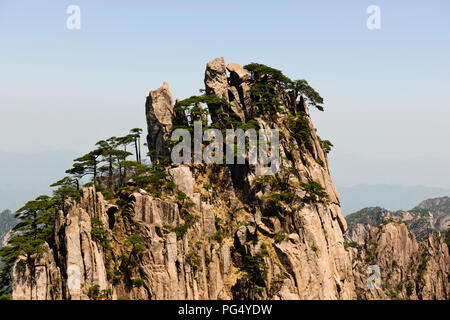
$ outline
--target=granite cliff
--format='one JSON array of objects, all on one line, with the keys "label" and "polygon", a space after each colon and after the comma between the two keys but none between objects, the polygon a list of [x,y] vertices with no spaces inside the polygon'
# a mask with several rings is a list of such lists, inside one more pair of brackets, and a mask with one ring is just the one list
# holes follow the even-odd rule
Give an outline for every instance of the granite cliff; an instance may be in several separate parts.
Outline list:
[{"label": "granite cliff", "polygon": [[[150,92],[146,101],[147,143],[152,161],[150,169],[136,163],[136,175],[127,178],[127,162],[120,162],[118,179],[125,182],[115,189],[111,166],[102,168],[110,174],[108,180],[94,174],[94,184],[75,192],[76,196],[59,198],[60,204],[52,219],[51,234],[47,237],[43,249],[33,255],[17,257],[12,268],[12,299],[52,300],[59,299],[362,299],[448,299],[448,248],[440,234],[431,233],[420,243],[401,221],[382,222],[377,225],[352,223],[352,231],[344,241],[347,223],[341,212],[339,198],[330,176],[327,154],[332,144],[318,136],[310,117],[308,106],[323,110],[321,97],[304,80],[292,81],[276,69],[253,63],[243,67],[234,63],[226,64],[222,57],[206,63],[203,95],[174,101],[168,84]],[[279,133],[279,161],[270,163],[271,175],[262,164],[253,164],[247,155],[241,164],[207,164],[200,162],[174,163],[169,159],[175,143],[170,138],[176,127],[192,132],[195,127],[194,121],[199,121],[205,129],[215,129],[222,133],[227,129],[277,129]],[[367,267],[377,265],[381,271],[379,288],[367,288]],[[92,153],[79,161],[95,159],[99,153]],[[208,150],[204,142],[199,151]],[[423,211],[429,207],[429,203],[423,203]],[[104,140],[98,145],[108,145]]]}]

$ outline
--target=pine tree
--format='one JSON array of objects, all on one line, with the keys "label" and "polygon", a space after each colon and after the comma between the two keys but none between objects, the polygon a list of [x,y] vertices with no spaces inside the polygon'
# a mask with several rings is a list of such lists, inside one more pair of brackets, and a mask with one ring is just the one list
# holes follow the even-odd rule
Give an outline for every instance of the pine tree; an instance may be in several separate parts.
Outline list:
[{"label": "pine tree", "polygon": [[86,154],[85,155],[74,160],[74,163],[72,168],[66,171],[66,173],[72,174],[80,179],[85,176],[91,174],[93,175],[93,180],[94,186],[97,182],[97,177],[98,169],[100,162],[100,158],[104,152],[100,147]]},{"label": "pine tree", "polygon": [[18,257],[24,256],[28,265],[31,267],[33,277],[34,276],[35,260],[38,256],[46,251],[45,242],[50,242],[53,234],[56,208],[55,206],[56,202],[54,199],[44,195],[36,198],[35,200],[27,202],[24,206],[17,211],[16,216],[20,221],[12,230],[15,234],[8,242],[8,246],[0,248],[0,258],[4,265],[0,273],[0,295],[2,296],[9,293],[11,289],[11,274],[13,266]]},{"label": "pine tree", "polygon": [[65,177],[49,186],[58,188],[53,192],[55,201],[59,204],[61,209],[65,214],[65,200],[69,198],[78,199],[81,193],[79,189],[79,180],[68,177]]},{"label": "pine tree", "polygon": [[141,157],[140,142],[140,138],[142,131],[142,129],[138,128],[134,128],[130,130],[130,134],[134,137],[135,150],[136,154],[136,162],[142,163]]}]

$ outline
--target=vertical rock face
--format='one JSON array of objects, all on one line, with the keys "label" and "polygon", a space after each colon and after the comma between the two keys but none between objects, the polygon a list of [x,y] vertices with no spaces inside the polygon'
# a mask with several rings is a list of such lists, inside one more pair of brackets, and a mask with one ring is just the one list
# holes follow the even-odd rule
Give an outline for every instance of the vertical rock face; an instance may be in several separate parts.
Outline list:
[{"label": "vertical rock face", "polygon": [[163,86],[156,90],[150,92],[146,104],[146,114],[148,130],[147,141],[150,150],[155,150],[156,155],[162,155],[167,148],[164,144],[168,137],[172,124],[172,120],[174,113],[173,108],[174,102],[167,83],[164,82]]},{"label": "vertical rock face", "polygon": [[[376,227],[367,226],[369,230],[362,244],[357,245],[353,243],[348,249],[353,262],[353,270],[358,298],[365,299],[449,299],[450,288],[448,280],[450,269],[449,251],[439,234],[432,234],[425,240],[418,242],[413,234],[404,223],[396,222],[388,222]],[[370,275],[367,271],[369,265],[376,265],[380,270],[379,285],[371,289],[367,286],[367,281]]]},{"label": "vertical rock face", "polygon": [[[339,198],[330,177],[327,158],[309,116],[306,103],[293,92],[274,85],[270,94],[276,95],[279,104],[267,109],[259,107],[250,89],[256,84],[243,67],[232,63],[227,67],[223,58],[217,58],[207,64],[205,75],[206,94],[218,96],[224,103],[208,105],[212,121],[223,130],[229,118],[260,128],[274,128],[280,131],[280,160],[277,175],[259,176],[260,166],[247,164],[217,165],[198,164],[166,167],[167,181],[177,185],[174,192],[161,188],[158,193],[129,186],[129,193],[120,193],[120,200],[114,200],[120,207],[106,201],[92,188],[85,189],[79,202],[70,202],[65,213],[61,212],[56,224],[55,240],[44,259],[45,271],[38,277],[17,262],[13,297],[26,298],[34,286],[39,286],[40,295],[29,294],[33,298],[85,299],[92,295],[93,288],[98,288],[105,297],[133,299],[352,299],[356,297],[350,257],[344,247],[343,234],[346,230],[346,224],[339,207]],[[161,88],[150,92],[146,105],[149,149],[157,154],[168,154],[167,141],[173,121],[173,101],[166,84]],[[94,236],[99,227],[98,220],[108,235],[109,246]],[[138,253],[129,238],[137,233],[141,236],[142,246]],[[62,279],[54,294],[49,294],[51,286],[55,284],[53,274],[60,273]],[[291,125],[296,121],[302,125],[303,136]],[[176,191],[182,191],[188,198],[183,198]]]},{"label": "vertical rock face", "polygon": [[[353,292],[350,265],[345,253],[342,234],[346,229],[346,223],[339,209],[339,200],[328,171],[327,160],[309,117],[307,119],[310,129],[310,151],[300,151],[301,146],[295,146],[282,139],[280,154],[282,159],[281,168],[295,168],[304,181],[311,180],[318,182],[325,188],[330,200],[328,204],[304,204],[302,208],[293,212],[284,206],[266,206],[264,201],[251,201],[254,206],[248,212],[254,219],[254,224],[261,233],[270,236],[278,232],[288,234],[285,240],[272,244],[274,256],[269,259],[268,264],[273,268],[270,273],[273,281],[280,273],[284,280],[277,284],[280,288],[276,296],[280,298],[314,299],[327,298],[352,298]],[[212,114],[217,113],[218,123],[222,113],[235,114],[244,122],[256,119],[262,127],[268,127],[267,118],[264,113],[254,108],[250,92],[251,83],[248,72],[238,65],[231,62],[227,68],[230,72],[230,78],[226,81],[225,61],[221,58],[209,61],[205,74],[206,93],[217,95],[230,103],[231,108],[216,112],[217,106],[210,110]],[[253,168],[244,168],[237,166],[229,166],[234,190],[247,190],[249,198],[255,197],[258,192],[255,188],[254,181],[257,175]],[[289,101],[289,97],[283,92],[277,92],[282,104],[280,108],[294,112],[298,110],[307,111],[306,105],[301,101]],[[284,121],[276,121],[271,125],[287,136],[291,134]],[[255,249],[244,247],[239,254],[245,255]],[[267,190],[259,191],[264,195]],[[324,167],[317,163],[325,163]]]},{"label": "vertical rock face", "polygon": [[92,237],[91,232],[93,227],[91,222],[93,218],[101,220],[104,225],[108,226],[108,216],[106,210],[106,203],[100,193],[95,192],[95,188],[85,188],[79,202],[66,201],[66,214],[60,211],[56,219],[54,241],[51,247],[47,246],[46,252],[33,263],[29,263],[22,257],[15,263],[12,287],[12,298],[19,300],[25,299],[36,300],[46,299],[50,300],[63,299],[88,299],[89,288],[98,285],[101,290],[112,289],[106,278],[105,258],[103,249]]},{"label": "vertical rock face", "polygon": [[91,232],[93,227],[91,221],[93,218],[99,219],[103,225],[108,226],[108,220],[105,207],[105,203],[101,194],[97,194],[93,189],[85,189],[81,202],[81,206],[74,206],[68,209],[68,213],[61,225],[60,229],[55,231],[63,233],[64,245],[64,256],[61,257],[65,263],[68,275],[67,294],[70,299],[84,299],[88,298],[86,294],[90,286],[99,285],[101,290],[105,290],[109,288],[106,275],[103,250],[96,241],[93,241]]},{"label": "vertical rock face", "polygon": [[47,246],[48,251],[35,262],[34,266],[30,266],[27,262],[25,258],[21,257],[17,260],[13,272],[12,295],[12,299],[17,300],[58,300],[62,298],[61,283],[61,276],[60,269],[56,264],[53,255],[53,251]]}]

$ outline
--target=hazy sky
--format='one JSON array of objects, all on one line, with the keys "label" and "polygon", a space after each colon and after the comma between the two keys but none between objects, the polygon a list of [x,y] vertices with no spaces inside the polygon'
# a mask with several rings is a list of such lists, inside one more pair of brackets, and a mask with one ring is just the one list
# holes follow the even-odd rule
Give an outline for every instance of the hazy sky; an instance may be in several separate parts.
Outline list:
[{"label": "hazy sky", "polygon": [[[313,120],[321,137],[336,144],[330,155],[332,174],[337,185],[349,185],[361,183],[392,183],[408,185],[422,184],[450,188],[450,101],[450,5],[449,1],[376,0],[366,1],[231,1],[4,1],[0,2],[0,151],[29,153],[66,149],[80,153],[88,151],[96,141],[110,136],[124,134],[132,127],[145,127],[144,104],[149,90],[157,88],[167,81],[174,96],[182,98],[195,94],[203,87],[205,62],[222,55],[227,62],[239,63],[260,62],[281,69],[291,78],[307,80],[324,97],[326,113],[312,112]],[[71,3],[81,7],[81,30],[68,30],[66,9]],[[370,30],[366,27],[367,7],[374,4],[381,8],[381,30]]]}]

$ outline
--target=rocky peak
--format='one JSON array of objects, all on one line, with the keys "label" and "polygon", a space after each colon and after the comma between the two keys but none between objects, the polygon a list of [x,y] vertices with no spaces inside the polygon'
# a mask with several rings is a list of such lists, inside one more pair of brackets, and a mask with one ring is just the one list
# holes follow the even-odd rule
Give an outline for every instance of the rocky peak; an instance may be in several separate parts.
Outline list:
[{"label": "rocky peak", "polygon": [[[286,91],[275,81],[264,79],[271,87],[271,93],[280,105],[271,106],[283,115],[279,117],[274,115],[274,111],[257,105],[251,89],[258,82],[250,77],[250,72],[234,62],[226,65],[224,58],[217,58],[207,63],[205,74],[205,93],[222,99],[225,103],[208,103],[212,121],[222,128],[228,128],[227,119],[234,117],[243,125],[253,120],[260,128],[275,128],[284,134],[280,150],[282,159],[280,176],[284,176],[292,185],[292,190],[285,195],[272,183],[255,183],[258,179],[257,168],[246,165],[231,165],[208,169],[196,167],[189,170],[184,166],[170,170],[176,184],[186,191],[186,182],[194,179],[193,200],[197,197],[195,190],[201,191],[203,187],[197,181],[203,181],[221,191],[210,174],[218,169],[223,180],[219,183],[228,186],[221,195],[222,200],[230,202],[231,207],[238,207],[242,203],[241,213],[249,227],[232,227],[240,218],[231,216],[228,209],[221,207],[209,191],[208,202],[199,205],[213,209],[214,215],[226,223],[225,237],[235,237],[234,246],[230,249],[235,256],[244,257],[258,255],[260,242],[251,245],[248,240],[258,236],[271,238],[278,234],[285,234],[287,240],[272,243],[273,252],[263,261],[273,269],[271,277],[277,276],[273,272],[287,273],[288,280],[283,281],[280,290],[287,297],[352,297],[352,285],[349,265],[343,245],[343,233],[346,229],[346,223],[340,211],[338,196],[330,177],[326,155],[309,116],[305,99],[301,97],[297,100],[295,91]],[[314,181],[319,188],[323,188],[326,199],[323,203],[310,204],[306,200],[309,193],[297,188],[301,185],[312,185]],[[249,298],[246,287],[250,283],[240,280],[230,290],[232,295]],[[293,119],[304,122],[304,134],[300,138],[291,127]],[[303,259],[314,261],[303,273],[296,269],[287,268],[286,262],[293,266],[302,264]],[[288,196],[287,203],[265,199],[280,196]],[[261,297],[272,297],[273,293],[267,291]],[[311,279],[312,274],[318,275],[315,281]],[[263,281],[258,282],[258,286],[263,285]],[[305,281],[310,284],[299,285]]]},{"label": "rocky peak", "polygon": [[234,86],[238,86],[242,83],[250,79],[250,74],[248,70],[246,70],[241,66],[235,63],[229,63],[226,68],[230,73],[230,83],[234,85]]},{"label": "rocky peak", "polygon": [[172,126],[172,122],[174,115],[174,105],[172,96],[169,90],[168,82],[164,82],[163,86],[150,92],[146,102],[146,116],[148,129],[147,142],[149,149],[155,151],[155,155],[163,155],[167,150],[166,142],[169,136],[170,130]]},{"label": "rocky peak", "polygon": [[402,210],[394,211],[390,211],[379,207],[365,208],[346,216],[349,227],[349,231],[345,235],[347,242],[355,241],[362,244],[366,235],[370,228],[385,221],[403,221],[414,234],[416,238],[420,240],[424,238],[434,231],[438,231],[443,232],[447,231],[450,226],[450,204],[449,197],[442,197],[440,198],[430,199],[422,201],[419,205],[412,209],[406,211]]},{"label": "rocky peak", "polygon": [[[280,133],[280,161],[277,174],[259,175],[258,166],[247,163],[223,165],[215,164],[160,164],[154,169],[163,179],[162,184],[138,186],[132,180],[110,200],[106,200],[93,188],[84,189],[81,199],[68,203],[64,212],[60,212],[56,222],[54,240],[50,241],[48,253],[39,258],[39,277],[21,259],[16,263],[13,286],[13,298],[50,299],[123,298],[128,299],[351,299],[356,297],[350,258],[344,247],[346,224],[339,207],[339,198],[330,176],[327,157],[322,140],[318,137],[308,113],[306,96],[300,92],[307,82],[292,82],[278,70],[260,65],[251,79],[246,69],[234,63],[226,64],[222,57],[207,63],[205,74],[205,95],[194,99],[193,105],[199,107],[198,102],[206,100],[213,126],[220,129],[231,128],[278,129]],[[168,155],[170,150],[167,141],[175,124],[191,125],[175,106],[168,87],[166,83],[160,88],[150,92],[146,102],[149,150],[156,155]],[[150,170],[147,177],[152,178]]]},{"label": "rocky peak", "polygon": [[438,210],[445,210],[450,211],[450,197],[445,196],[447,197],[442,197],[424,200],[414,209],[426,209],[435,211]]}]

